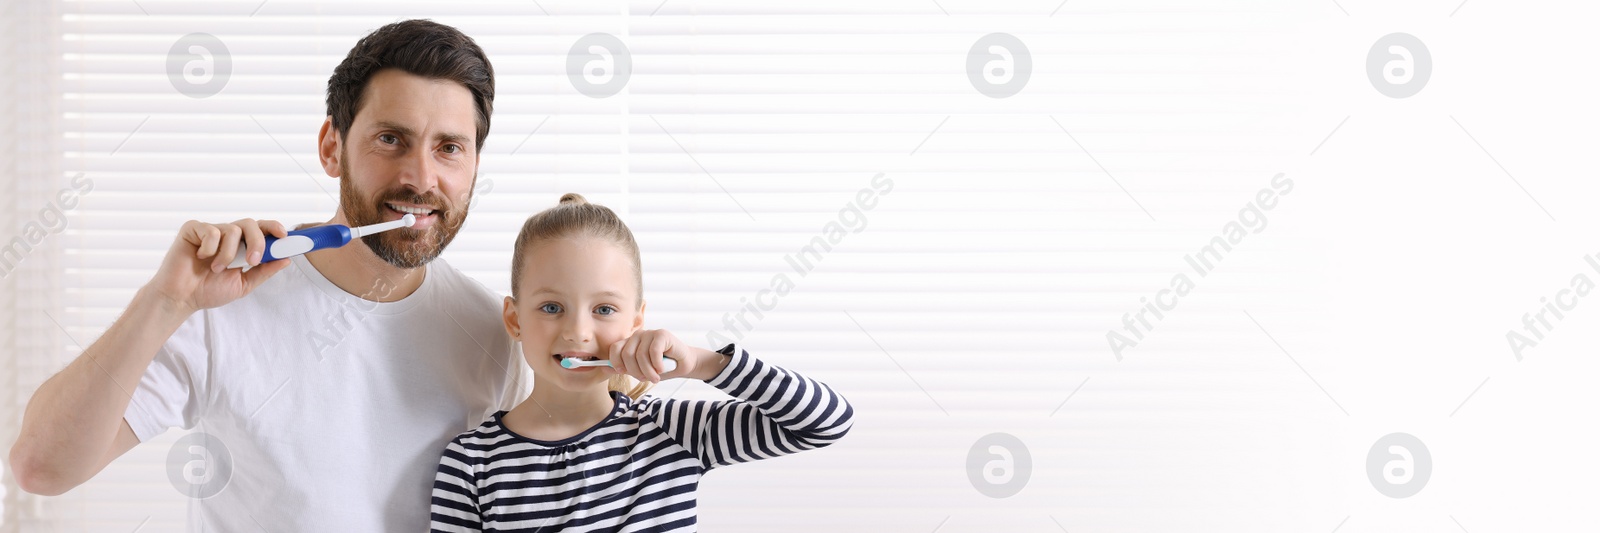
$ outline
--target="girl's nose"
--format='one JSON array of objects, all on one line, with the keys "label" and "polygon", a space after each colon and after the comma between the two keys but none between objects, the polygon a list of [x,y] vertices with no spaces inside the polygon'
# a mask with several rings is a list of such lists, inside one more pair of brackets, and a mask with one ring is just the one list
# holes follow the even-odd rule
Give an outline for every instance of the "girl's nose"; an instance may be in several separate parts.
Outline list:
[{"label": "girl's nose", "polygon": [[592,327],[587,317],[575,317],[567,321],[566,326],[563,331],[564,340],[573,343],[589,343],[592,339]]}]

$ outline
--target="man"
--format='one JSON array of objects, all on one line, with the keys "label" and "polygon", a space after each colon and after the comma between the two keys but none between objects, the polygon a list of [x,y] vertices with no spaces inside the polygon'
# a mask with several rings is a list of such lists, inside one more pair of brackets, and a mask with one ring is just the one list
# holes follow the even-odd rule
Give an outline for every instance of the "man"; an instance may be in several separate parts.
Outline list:
[{"label": "man", "polygon": [[[102,337],[35,392],[10,459],[21,488],[54,496],[85,482],[122,453],[172,427],[196,428],[210,437],[176,449],[180,479],[197,485],[190,525],[213,531],[389,531],[426,529],[430,490],[439,453],[453,436],[520,399],[523,365],[500,325],[500,298],[436,258],[464,223],[492,110],[494,73],[481,48],[455,28],[416,19],[385,26],[359,41],[329,79],[328,114],[319,134],[319,157],[327,175],[338,179],[342,197],[330,223],[358,226],[416,216],[415,226],[371,236],[342,247],[259,265],[265,235],[284,236],[280,223],[246,219],[229,224],[185,223],[156,273]],[[225,269],[242,242],[253,269]]]}]

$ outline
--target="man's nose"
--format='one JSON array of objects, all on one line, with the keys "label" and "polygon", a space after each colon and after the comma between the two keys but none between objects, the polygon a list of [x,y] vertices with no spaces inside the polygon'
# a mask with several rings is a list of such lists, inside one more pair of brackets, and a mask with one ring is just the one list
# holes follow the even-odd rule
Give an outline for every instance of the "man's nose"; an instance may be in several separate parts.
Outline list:
[{"label": "man's nose", "polygon": [[403,160],[399,174],[400,184],[407,186],[420,194],[425,195],[437,188],[438,184],[438,171],[432,150],[419,149],[411,151]]}]

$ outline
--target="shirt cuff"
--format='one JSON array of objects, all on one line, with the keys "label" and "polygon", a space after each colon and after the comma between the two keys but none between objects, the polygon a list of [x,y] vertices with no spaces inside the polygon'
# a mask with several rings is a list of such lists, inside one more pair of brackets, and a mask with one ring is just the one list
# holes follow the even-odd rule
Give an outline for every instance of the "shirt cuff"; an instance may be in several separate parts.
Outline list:
[{"label": "shirt cuff", "polygon": [[740,369],[746,366],[746,361],[749,357],[748,353],[741,349],[734,342],[715,352],[730,357],[730,359],[717,375],[707,382],[716,388],[726,390],[728,386],[733,385],[734,378],[740,373]]}]

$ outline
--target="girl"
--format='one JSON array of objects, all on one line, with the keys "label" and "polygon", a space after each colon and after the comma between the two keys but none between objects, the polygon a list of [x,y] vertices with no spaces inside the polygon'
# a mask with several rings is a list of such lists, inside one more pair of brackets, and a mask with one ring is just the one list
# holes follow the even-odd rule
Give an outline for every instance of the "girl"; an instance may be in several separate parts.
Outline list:
[{"label": "girl", "polygon": [[[522,353],[534,372],[534,388],[526,400],[451,441],[440,460],[431,500],[433,531],[695,531],[698,478],[712,468],[799,452],[829,445],[844,436],[852,424],[852,407],[824,384],[762,362],[731,344],[717,351],[690,346],[666,330],[642,330],[644,309],[640,254],[630,229],[608,208],[588,203],[579,194],[566,194],[557,206],[528,218],[516,241],[512,269],[512,296],[505,299],[503,315],[508,334],[521,341]],[[671,378],[700,379],[734,397],[723,401],[684,401],[642,396],[652,383]],[[608,360],[611,366],[562,368],[563,358]],[[665,359],[672,359],[677,368],[667,372]]]}]

